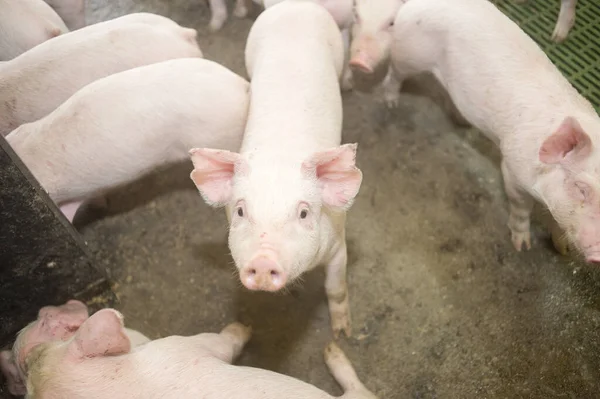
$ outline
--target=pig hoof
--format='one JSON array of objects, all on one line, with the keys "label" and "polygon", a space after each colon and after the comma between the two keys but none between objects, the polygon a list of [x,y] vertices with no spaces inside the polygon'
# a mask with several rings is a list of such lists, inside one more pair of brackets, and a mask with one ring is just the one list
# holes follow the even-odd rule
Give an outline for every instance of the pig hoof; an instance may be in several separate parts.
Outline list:
[{"label": "pig hoof", "polygon": [[344,75],[341,82],[341,87],[342,91],[349,91],[353,89],[353,80],[352,75],[350,71],[347,72],[349,73],[344,74]]},{"label": "pig hoof", "polygon": [[333,318],[332,322],[332,326],[334,337],[337,339],[343,334],[350,339],[351,333],[350,321],[349,316],[345,315],[341,315]]},{"label": "pig hoof", "polygon": [[241,19],[244,18],[248,15],[248,9],[245,5],[241,4],[236,6],[233,12],[234,16]]},{"label": "pig hoof", "polygon": [[238,322],[230,324],[223,329],[223,333],[225,333],[240,339],[244,342],[247,342],[250,338],[252,334],[252,330],[251,326],[246,326]]},{"label": "pig hoof", "polygon": [[224,25],[225,21],[224,19],[216,18],[212,18],[209,24],[209,29],[211,32],[215,32],[219,31],[222,27]]},{"label": "pig hoof", "polygon": [[559,43],[563,42],[566,38],[569,32],[569,28],[564,29],[564,27],[560,25],[556,25],[551,38],[555,43]]},{"label": "pig hoof", "polygon": [[531,248],[531,243],[530,232],[513,232],[512,235],[512,241],[515,248],[519,253],[521,251],[524,246],[526,250],[532,249]]},{"label": "pig hoof", "polygon": [[399,104],[400,97],[396,94],[395,93],[393,94],[386,94],[385,97],[385,103],[387,107],[387,108],[392,109],[397,108]]}]

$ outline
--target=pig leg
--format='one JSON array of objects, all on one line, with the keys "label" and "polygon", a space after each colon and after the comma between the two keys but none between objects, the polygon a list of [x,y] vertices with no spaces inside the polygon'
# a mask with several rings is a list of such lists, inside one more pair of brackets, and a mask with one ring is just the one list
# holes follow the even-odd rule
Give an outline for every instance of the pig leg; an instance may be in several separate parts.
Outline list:
[{"label": "pig leg", "polygon": [[341,31],[344,47],[344,68],[342,73],[341,90],[346,91],[352,90],[353,86],[353,81],[352,72],[349,67],[350,51],[350,29],[346,28]]},{"label": "pig leg", "polygon": [[227,19],[228,15],[227,14],[227,10],[225,0],[208,0],[211,12],[211,19],[209,25],[209,29],[214,32],[220,30]]},{"label": "pig leg", "polygon": [[519,187],[516,180],[508,169],[504,160],[501,165],[505,188],[506,193],[509,201],[509,215],[508,226],[511,231],[512,242],[516,250],[520,252],[524,244],[526,249],[531,249],[530,224],[530,216],[533,208],[534,202],[533,198]]},{"label": "pig leg", "polygon": [[575,18],[576,10],[577,0],[561,0],[561,5],[559,14],[555,28],[552,35],[552,40],[558,43],[564,41],[569,33],[575,22]]},{"label": "pig leg", "polygon": [[325,361],[331,373],[339,384],[343,389],[345,393],[341,398],[348,399],[371,398],[375,399],[375,396],[369,392],[359,379],[352,365],[342,350],[332,341],[326,348],[324,352]]},{"label": "pig leg", "polygon": [[233,13],[237,18],[245,18],[248,14],[248,1],[246,0],[236,0]]},{"label": "pig leg", "polygon": [[569,248],[569,243],[568,238],[564,230],[561,228],[553,217],[551,217],[550,226],[549,230],[550,230],[552,240],[554,248],[562,255],[567,255]]},{"label": "pig leg", "polygon": [[395,78],[394,73],[391,67],[390,67],[382,83],[384,98],[387,107],[391,109],[397,107],[399,103],[400,95],[401,83]]},{"label": "pig leg", "polygon": [[345,241],[341,247],[326,266],[326,276],[325,287],[328,300],[332,329],[335,337],[338,338],[343,331],[348,338],[351,334],[351,324],[348,293],[346,277],[347,259],[347,251]]},{"label": "pig leg", "polygon": [[227,326],[218,334],[202,334],[203,346],[214,356],[223,361],[231,364],[241,353],[245,345],[250,339],[252,331],[251,327],[244,326],[240,323],[232,323]]}]

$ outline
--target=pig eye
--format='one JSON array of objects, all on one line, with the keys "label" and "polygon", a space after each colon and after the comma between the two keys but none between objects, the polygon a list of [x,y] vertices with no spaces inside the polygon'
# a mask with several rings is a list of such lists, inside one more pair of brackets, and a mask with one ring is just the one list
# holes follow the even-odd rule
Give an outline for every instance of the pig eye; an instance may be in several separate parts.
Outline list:
[{"label": "pig eye", "polygon": [[237,214],[239,217],[243,217],[244,216],[244,212],[242,207],[238,207],[237,210]]},{"label": "pig eye", "polygon": [[581,196],[581,199],[584,200],[589,197],[589,188],[586,184],[578,182],[576,182],[575,185]]},{"label": "pig eye", "polygon": [[300,214],[300,218],[302,219],[306,219],[308,215],[308,210],[306,209],[302,209],[304,210],[301,210]]}]

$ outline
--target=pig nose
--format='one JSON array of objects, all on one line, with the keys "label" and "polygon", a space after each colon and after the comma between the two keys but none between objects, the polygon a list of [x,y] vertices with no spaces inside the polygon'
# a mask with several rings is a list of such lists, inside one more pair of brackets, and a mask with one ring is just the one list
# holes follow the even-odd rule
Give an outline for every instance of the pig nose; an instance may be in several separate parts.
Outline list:
[{"label": "pig nose", "polygon": [[251,261],[249,265],[243,268],[240,272],[240,278],[245,287],[251,290],[277,291],[285,285],[286,281],[286,277],[284,272],[280,266],[274,261],[265,257],[260,257]]},{"label": "pig nose", "polygon": [[591,263],[600,263],[600,253],[593,253],[595,254],[590,254],[586,256],[586,262]]},{"label": "pig nose", "polygon": [[354,70],[357,70],[366,74],[373,74],[373,68],[371,65],[371,61],[369,56],[363,51],[359,50],[351,59],[349,62],[349,66]]}]

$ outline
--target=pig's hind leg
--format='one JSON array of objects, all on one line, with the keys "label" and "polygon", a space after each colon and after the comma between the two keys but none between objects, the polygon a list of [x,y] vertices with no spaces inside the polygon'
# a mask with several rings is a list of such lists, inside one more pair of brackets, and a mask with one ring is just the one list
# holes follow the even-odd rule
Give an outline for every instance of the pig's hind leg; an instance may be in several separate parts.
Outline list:
[{"label": "pig's hind leg", "polygon": [[373,394],[369,392],[359,379],[351,363],[342,350],[332,341],[325,349],[324,354],[325,361],[331,373],[345,392],[342,398],[347,399],[373,399],[377,398]]},{"label": "pig's hind leg", "polygon": [[326,277],[325,286],[328,302],[332,329],[335,337],[338,338],[343,331],[348,338],[351,334],[351,322],[349,304],[349,300],[346,277],[347,261],[347,250],[346,245],[344,242],[342,245],[326,266]]},{"label": "pig's hind leg", "polygon": [[245,345],[250,339],[252,331],[251,327],[244,326],[240,323],[232,323],[227,326],[218,334],[203,334],[202,338],[203,342],[202,343],[212,355],[223,361],[231,364],[241,353]]},{"label": "pig's hind leg", "polygon": [[555,28],[552,35],[552,40],[559,43],[565,40],[574,25],[575,21],[576,10],[577,0],[561,0],[561,5],[559,14]]},{"label": "pig's hind leg", "polygon": [[504,181],[505,189],[509,202],[509,215],[508,226],[511,232],[512,243],[517,251],[520,251],[524,245],[526,249],[531,249],[530,224],[530,218],[534,203],[533,198],[519,187],[512,174],[508,169],[503,159],[501,167]]},{"label": "pig's hind leg", "polygon": [[228,12],[226,6],[225,0],[208,0],[209,5],[211,13],[211,17],[209,25],[209,29],[214,32],[215,32],[221,29],[228,17]]}]

